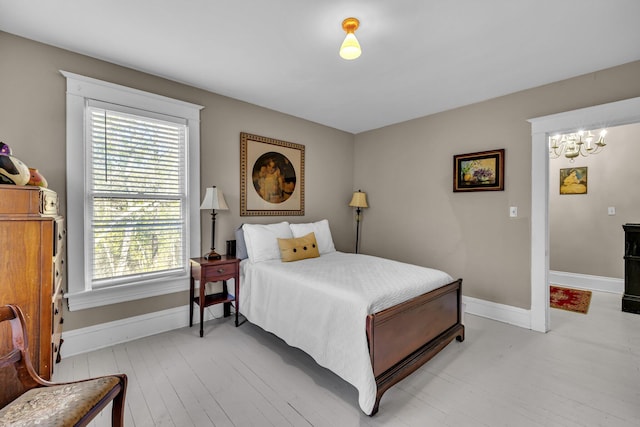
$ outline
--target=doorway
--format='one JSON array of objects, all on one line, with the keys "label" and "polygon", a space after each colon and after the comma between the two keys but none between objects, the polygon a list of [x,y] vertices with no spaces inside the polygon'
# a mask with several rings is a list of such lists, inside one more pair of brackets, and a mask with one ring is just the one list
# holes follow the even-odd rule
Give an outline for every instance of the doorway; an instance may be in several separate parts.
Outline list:
[{"label": "doorway", "polygon": [[640,122],[640,97],[607,104],[531,119],[532,138],[531,245],[531,296],[530,329],[541,332],[547,332],[550,328],[549,287],[549,171],[548,136],[555,133],[565,133],[580,128],[603,128],[633,123]]}]

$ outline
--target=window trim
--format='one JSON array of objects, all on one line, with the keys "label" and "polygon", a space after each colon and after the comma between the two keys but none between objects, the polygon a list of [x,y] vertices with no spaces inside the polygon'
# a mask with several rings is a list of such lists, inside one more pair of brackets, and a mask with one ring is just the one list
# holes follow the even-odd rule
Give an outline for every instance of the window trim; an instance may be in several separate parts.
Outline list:
[{"label": "window trim", "polygon": [[85,106],[88,99],[111,103],[183,118],[187,121],[187,157],[186,161],[188,209],[187,220],[187,250],[191,253],[200,253],[200,212],[199,208],[200,166],[199,158],[200,146],[200,111],[202,106],[107,82],[60,70],[61,74],[66,78],[66,126],[67,130],[66,169],[66,182],[67,258],[67,293],[69,310],[73,311],[183,291],[189,289],[189,265],[185,269],[185,274],[176,277],[159,280],[138,281],[134,284],[124,284],[105,288],[93,289],[85,280],[85,234],[89,231],[86,227],[85,182]]}]

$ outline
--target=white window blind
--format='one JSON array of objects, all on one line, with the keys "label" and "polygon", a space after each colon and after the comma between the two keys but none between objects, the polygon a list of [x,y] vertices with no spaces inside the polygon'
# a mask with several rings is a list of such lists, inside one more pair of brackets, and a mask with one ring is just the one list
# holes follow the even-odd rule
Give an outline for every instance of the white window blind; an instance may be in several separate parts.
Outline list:
[{"label": "white window blind", "polygon": [[185,273],[187,252],[187,192],[185,167],[187,127],[183,120],[98,102],[90,102],[87,108],[87,140],[90,144],[87,174],[89,185],[87,205],[91,222],[87,245],[91,252],[86,269],[93,289],[123,283]]}]

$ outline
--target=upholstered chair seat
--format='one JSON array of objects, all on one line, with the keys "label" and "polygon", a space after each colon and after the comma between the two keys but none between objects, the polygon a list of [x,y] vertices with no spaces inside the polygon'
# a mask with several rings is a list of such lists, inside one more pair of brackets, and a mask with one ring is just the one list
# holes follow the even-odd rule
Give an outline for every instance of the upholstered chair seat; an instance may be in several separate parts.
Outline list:
[{"label": "upholstered chair seat", "polygon": [[122,426],[124,422],[124,402],[127,384],[126,374],[117,374],[65,383],[54,383],[41,379],[32,367],[29,355],[23,314],[17,306],[8,305],[0,307],[0,322],[10,322],[11,335],[0,333],[0,348],[13,347],[12,351],[0,356],[0,427],[7,426],[15,427],[24,426],[85,426],[101,412],[112,401],[112,426]]}]

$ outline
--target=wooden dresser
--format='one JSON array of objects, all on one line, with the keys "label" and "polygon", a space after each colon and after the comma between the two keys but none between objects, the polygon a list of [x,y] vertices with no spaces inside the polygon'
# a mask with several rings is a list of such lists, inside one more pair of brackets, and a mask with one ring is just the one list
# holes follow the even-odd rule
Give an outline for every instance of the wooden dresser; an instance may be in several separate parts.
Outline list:
[{"label": "wooden dresser", "polygon": [[62,287],[65,270],[64,260],[65,252],[65,236],[64,219],[59,215],[57,194],[52,190],[30,186],[0,185],[0,304],[15,304],[21,307],[26,317],[28,342],[31,359],[37,372],[45,379],[51,379],[54,363],[59,357],[62,328]]}]

